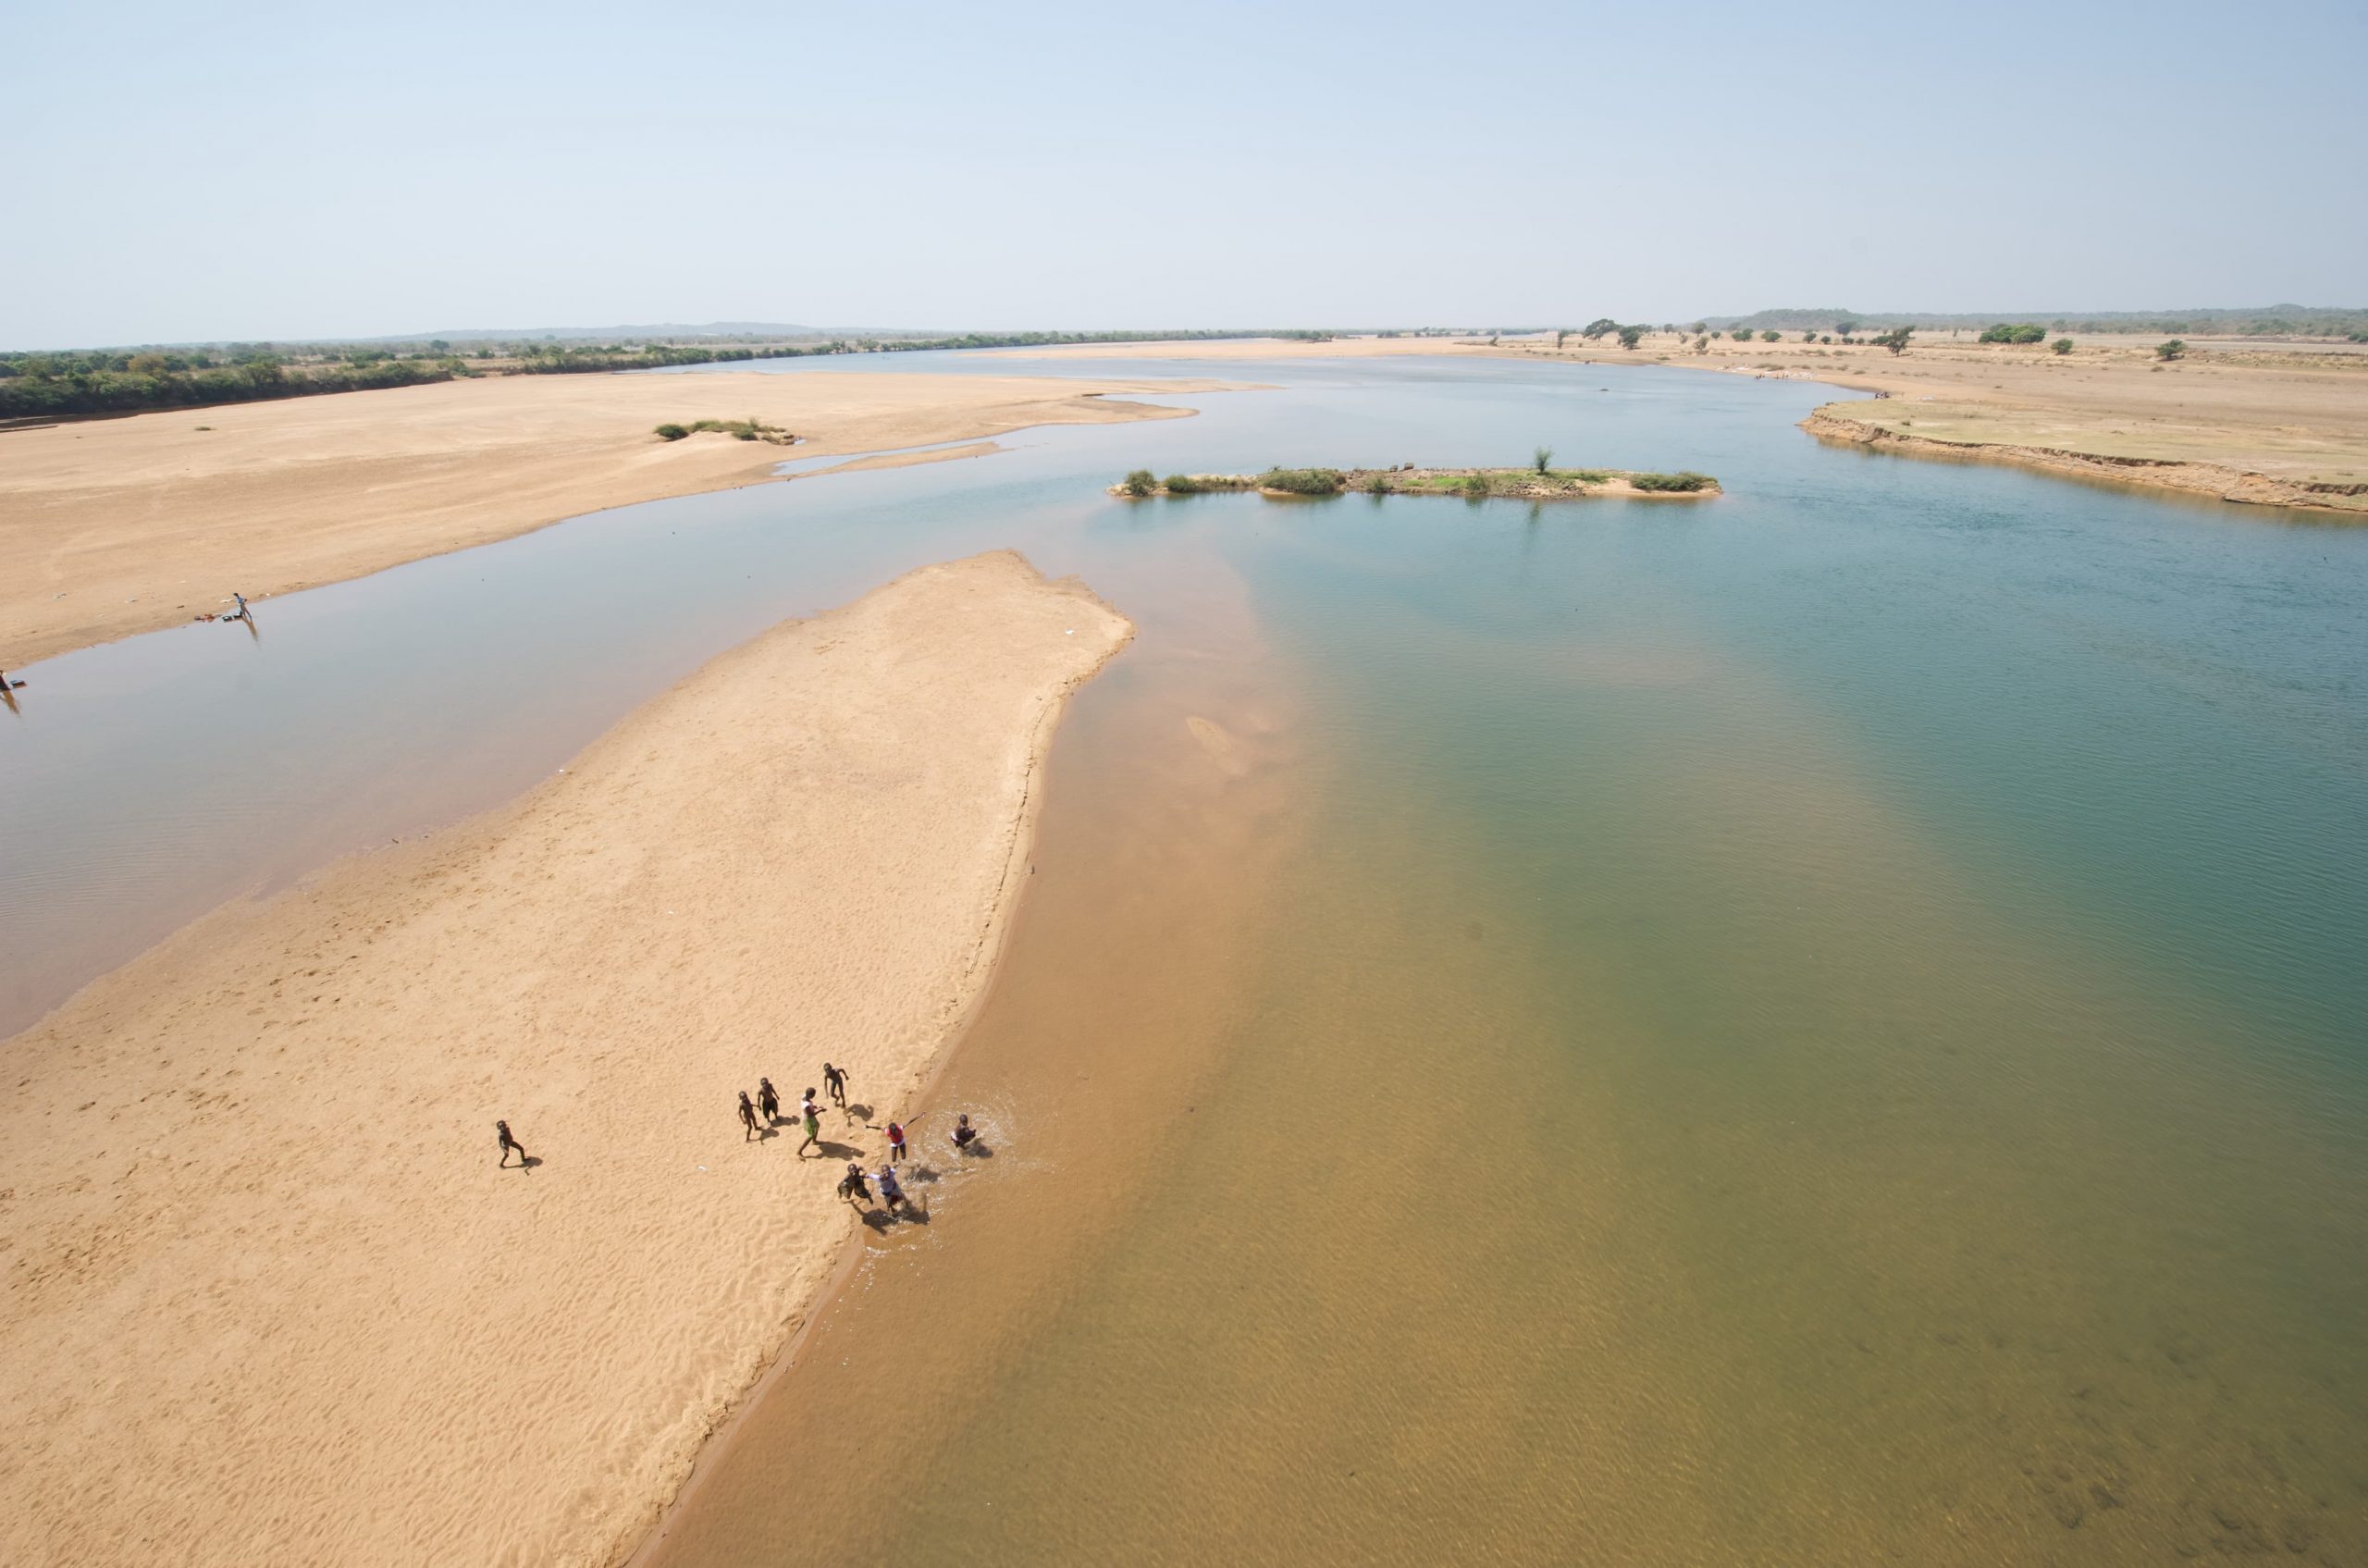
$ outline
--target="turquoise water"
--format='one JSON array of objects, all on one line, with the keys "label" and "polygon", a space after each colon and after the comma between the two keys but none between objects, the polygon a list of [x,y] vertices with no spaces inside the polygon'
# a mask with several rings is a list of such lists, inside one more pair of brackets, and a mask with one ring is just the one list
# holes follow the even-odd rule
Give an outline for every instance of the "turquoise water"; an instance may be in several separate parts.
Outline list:
[{"label": "turquoise water", "polygon": [[[689,1561],[847,1561],[958,1550],[987,1561],[2146,1562],[2236,1552],[2368,1561],[2368,529],[1819,446],[1792,426],[1825,389],[1669,370],[1413,361],[1227,365],[1277,390],[1190,397],[1196,419],[1018,435],[1007,455],[639,507],[263,607],[260,637],[198,626],[38,665],[0,758],[19,833],[0,859],[6,940],[59,985],[179,909],[510,794],[709,653],[925,561],[1006,544],[1088,581],[1141,623],[1138,646],[1081,699],[1056,756],[1039,881],[999,1000],[947,1090],[992,1113],[1014,1154],[950,1182],[927,1233],[887,1240],[828,1339],[832,1372],[786,1377],[680,1542]],[[1116,474],[1314,463],[1518,463],[1542,443],[1564,464],[1708,470],[1731,492],[1709,504],[1107,499]],[[1202,796],[1175,738],[1187,713],[1247,740],[1256,811]],[[798,1414],[848,1411],[819,1437]]]}]

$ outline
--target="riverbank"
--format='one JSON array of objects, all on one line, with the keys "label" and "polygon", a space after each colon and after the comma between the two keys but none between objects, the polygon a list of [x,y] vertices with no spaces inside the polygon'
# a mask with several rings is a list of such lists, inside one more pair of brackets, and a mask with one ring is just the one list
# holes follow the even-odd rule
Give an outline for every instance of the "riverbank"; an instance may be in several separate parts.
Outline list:
[{"label": "riverbank", "polygon": [[1974,336],[1918,335],[1899,357],[1867,344],[1806,343],[1794,332],[1778,343],[1714,339],[1697,352],[1692,335],[1652,332],[1634,351],[1571,337],[1558,349],[1551,334],[1480,339],[1360,338],[1320,343],[1232,341],[1059,350],[1065,357],[1172,360],[1180,363],[1406,355],[1564,360],[1579,364],[1651,364],[1819,382],[1881,395],[1876,402],[1850,399],[1818,411],[1832,420],[1854,420],[1888,434],[1872,439],[1888,451],[1936,452],[1918,440],[1987,449],[1980,456],[2057,473],[2088,473],[2091,464],[2124,482],[2352,514],[2368,514],[2368,353],[2200,339],[2176,362],[2157,359],[2155,338],[2077,338],[2072,352],[1974,343]]},{"label": "riverbank", "polygon": [[[843,610],[765,633],[635,712],[522,802],[426,841],[344,863],[279,900],[219,911],[92,987],[9,1045],[18,1084],[0,1107],[12,1168],[0,1205],[10,1285],[0,1306],[7,1442],[0,1499],[18,1547],[39,1560],[604,1562],[633,1543],[685,1475],[701,1443],[794,1332],[856,1223],[831,1191],[841,1158],[868,1155],[987,983],[1021,882],[1043,754],[1065,697],[1127,643],[1128,623],[1077,586],[1047,583],[1009,552],[920,570]],[[796,1132],[744,1142],[732,1103],[765,1073],[793,1100],[832,1058],[870,1118],[828,1117],[829,1159],[798,1160]],[[496,1170],[493,1118],[506,1117],[536,1163]]]},{"label": "riverbank", "polygon": [[255,600],[530,531],[574,516],[629,503],[766,482],[787,452],[772,444],[707,433],[668,442],[652,434],[658,423],[754,418],[797,434],[799,458],[986,438],[1026,426],[1178,417],[1190,411],[1124,401],[1125,393],[1212,389],[1215,381],[1082,380],[894,373],[817,376],[751,373],[488,378],[69,424],[0,433],[0,668],[12,669],[74,648],[179,623],[226,608],[233,589]]}]

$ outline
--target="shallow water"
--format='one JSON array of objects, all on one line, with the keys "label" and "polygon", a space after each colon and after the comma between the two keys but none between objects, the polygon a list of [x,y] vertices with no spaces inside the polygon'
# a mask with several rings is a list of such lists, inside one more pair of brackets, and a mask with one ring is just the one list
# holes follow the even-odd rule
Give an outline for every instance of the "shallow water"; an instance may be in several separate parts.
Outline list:
[{"label": "shallow water", "polygon": [[[1409,362],[1225,367],[1283,390],[1192,398],[1199,419],[1018,436],[1014,454],[642,507],[263,609],[263,642],[199,626],[169,679],[140,640],[39,666],[28,695],[71,709],[189,706],[174,746],[230,727],[286,781],[263,800],[117,815],[56,786],[160,717],[89,719],[81,754],[59,752],[28,703],[0,779],[62,846],[46,886],[105,891],[113,865],[165,863],[253,817],[258,842],[329,843],[360,778],[397,803],[500,797],[715,648],[929,558],[1013,543],[1050,572],[1079,571],[1143,625],[1137,648],[1082,695],[1055,747],[1034,885],[997,989],[932,1103],[988,1126],[993,1158],[931,1156],[932,1224],[889,1230],[672,1527],[660,1557],[682,1562],[1040,1561],[2146,1562],[2234,1553],[2368,1560],[2368,530],[1819,446],[1791,427],[1821,389],[1670,371]],[[1570,464],[1708,469],[1733,492],[1713,503],[1113,501],[1098,489],[1125,468],[1240,469],[1278,462],[1516,463],[1544,443]]]}]

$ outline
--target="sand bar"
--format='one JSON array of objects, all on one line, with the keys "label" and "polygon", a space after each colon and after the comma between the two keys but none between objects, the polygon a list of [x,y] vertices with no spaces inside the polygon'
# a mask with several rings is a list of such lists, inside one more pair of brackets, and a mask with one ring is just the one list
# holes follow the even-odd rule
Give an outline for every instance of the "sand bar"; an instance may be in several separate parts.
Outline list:
[{"label": "sand bar", "polygon": [[[258,599],[508,537],[602,508],[767,481],[780,461],[988,438],[1027,426],[1178,416],[1190,411],[1124,401],[1124,393],[1209,389],[1222,382],[938,375],[742,373],[510,377],[136,415],[0,433],[0,669],[225,609],[233,588]],[[669,443],[651,434],[658,423],[756,417],[804,438],[795,449],[708,433]]]},{"label": "sand bar", "polygon": [[[13,1557],[48,1563],[325,1562],[604,1562],[633,1543],[687,1472],[699,1445],[794,1330],[855,1227],[832,1192],[839,1161],[796,1159],[797,1132],[744,1142],[733,1094],[766,1072],[793,1100],[829,1057],[853,1068],[853,1100],[894,1116],[986,982],[1020,883],[1041,759],[1064,698],[1127,642],[1128,623],[1075,584],[1048,584],[1008,551],[920,570],[843,610],[778,628],[720,658],[623,722],[524,801],[428,840],[349,861],[267,905],[223,909],[92,986],[5,1048],[0,1323],[0,1504]],[[506,1116],[540,1164],[497,1170],[494,1117]],[[876,1157],[882,1135],[833,1116],[824,1136]]]},{"label": "sand bar", "polygon": [[2161,338],[2075,336],[2075,351],[2060,357],[2043,347],[1979,346],[1973,335],[1921,334],[1901,357],[1866,345],[1808,345],[1788,331],[1778,344],[1716,339],[1696,353],[1691,337],[1650,333],[1634,352],[1572,337],[1558,350],[1550,334],[1473,340],[1350,338],[1327,342],[1225,340],[1029,351],[1083,360],[1118,358],[1203,363],[1413,354],[1471,358],[1509,357],[1702,369],[1829,383],[1884,396],[1827,405],[1804,426],[1819,436],[1933,456],[1981,455],[2049,471],[2206,494],[2238,501],[2368,514],[2368,356],[2343,345],[2195,340],[2186,358],[2165,364],[2153,352]]}]

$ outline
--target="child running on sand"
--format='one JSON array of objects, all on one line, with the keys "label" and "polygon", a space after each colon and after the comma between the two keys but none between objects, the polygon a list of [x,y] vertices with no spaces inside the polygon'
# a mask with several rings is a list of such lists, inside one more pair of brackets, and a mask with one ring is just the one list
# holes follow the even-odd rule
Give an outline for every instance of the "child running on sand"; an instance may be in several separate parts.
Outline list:
[{"label": "child running on sand", "polygon": [[826,1061],[823,1067],[823,1077],[832,1101],[843,1108],[846,1105],[845,1090],[846,1073]]},{"label": "child running on sand", "polygon": [[801,1117],[805,1139],[796,1151],[800,1157],[804,1157],[804,1150],[810,1144],[820,1149],[820,1107],[815,1097],[815,1092],[810,1088],[806,1091],[801,1105]]},{"label": "child running on sand", "polygon": [[744,1142],[759,1135],[758,1112],[747,1093],[744,1090],[738,1093],[738,1115],[745,1128]]},{"label": "child running on sand", "polygon": [[496,1124],[500,1153],[500,1165],[506,1167],[509,1154],[513,1151],[520,1154],[521,1169],[525,1167],[528,1155],[523,1146],[515,1140],[506,1120],[498,1120]]}]

